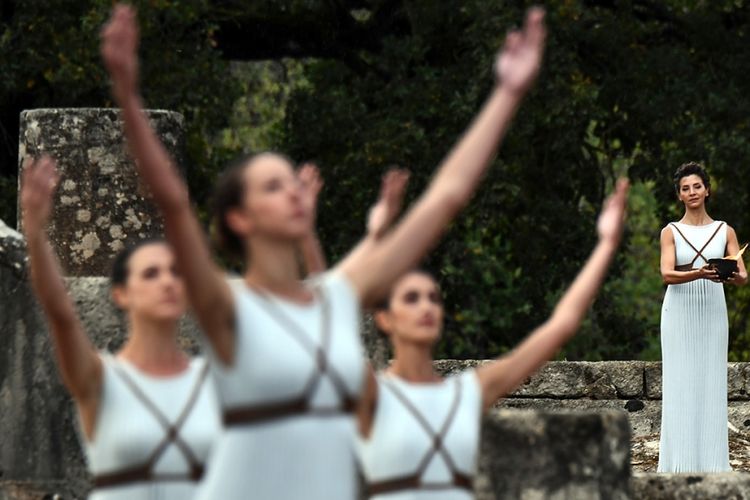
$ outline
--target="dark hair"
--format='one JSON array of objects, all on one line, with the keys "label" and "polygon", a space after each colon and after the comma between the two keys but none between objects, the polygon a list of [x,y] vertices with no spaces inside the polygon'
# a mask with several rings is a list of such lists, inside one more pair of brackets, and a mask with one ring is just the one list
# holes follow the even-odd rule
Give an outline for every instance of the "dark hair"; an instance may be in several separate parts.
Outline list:
[{"label": "dark hair", "polygon": [[215,246],[233,260],[244,261],[246,254],[244,242],[229,226],[226,216],[229,211],[242,205],[245,191],[244,173],[247,166],[251,164],[256,158],[266,155],[272,155],[280,157],[293,164],[291,160],[284,154],[272,151],[265,151],[258,153],[244,155],[230,162],[221,175],[214,189],[210,205],[212,214],[211,232],[212,240]]},{"label": "dark hair", "polygon": [[706,171],[703,166],[696,162],[688,162],[679,166],[675,172],[673,179],[676,192],[679,194],[680,190],[680,182],[682,178],[692,175],[696,175],[700,177],[706,189],[710,191],[710,179]]},{"label": "dark hair", "polygon": [[415,268],[406,272],[399,277],[393,284],[389,290],[387,295],[373,307],[373,312],[386,311],[390,309],[390,303],[393,297],[393,292],[397,283],[406,276],[410,274],[418,274],[423,275],[428,277],[437,283],[437,281],[433,274],[429,271],[425,269],[421,268]]},{"label": "dark hair", "polygon": [[129,260],[136,251],[145,246],[155,244],[167,244],[165,239],[158,237],[153,237],[138,241],[122,250],[116,255],[112,263],[110,280],[113,287],[125,285],[129,274]]}]

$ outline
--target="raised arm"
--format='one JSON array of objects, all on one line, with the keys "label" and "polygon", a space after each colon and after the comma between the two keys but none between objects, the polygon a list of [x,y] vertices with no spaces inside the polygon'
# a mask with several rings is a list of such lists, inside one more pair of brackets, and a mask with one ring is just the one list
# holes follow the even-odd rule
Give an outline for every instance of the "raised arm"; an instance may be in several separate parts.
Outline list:
[{"label": "raised arm", "polygon": [[221,360],[229,365],[233,361],[234,339],[234,309],[231,291],[221,271],[212,260],[205,235],[192,210],[186,186],[175,167],[174,163],[153,130],[142,110],[142,102],[138,88],[138,61],[137,56],[138,34],[135,11],[129,6],[117,5],[102,32],[101,52],[112,81],[112,90],[114,98],[122,110],[125,134],[139,174],[151,192],[164,217],[166,237],[172,246],[180,269],[185,279],[192,308],[202,328]]},{"label": "raised arm", "polygon": [[21,203],[23,227],[29,258],[31,285],[47,319],[61,376],[64,384],[80,408],[86,434],[91,437],[101,388],[102,376],[101,360],[83,329],[64,283],[59,263],[47,238],[46,229],[52,206],[53,195],[58,179],[54,160],[46,156],[36,161],[27,161],[24,168],[20,197]]},{"label": "raised arm", "polygon": [[[346,269],[360,261],[365,263],[368,256],[391,229],[391,225],[401,211],[405,191],[409,178],[408,171],[396,168],[392,168],[383,176],[378,200],[369,210],[365,237],[344,257],[340,264],[341,268]],[[364,307],[373,306],[375,302],[364,299],[362,303]]]},{"label": "raised arm", "polygon": [[[297,173],[298,179],[302,187],[302,198],[306,211],[312,214],[312,220],[316,222],[317,216],[317,208],[318,196],[323,186],[323,182],[318,169],[315,165],[309,163],[302,166]],[[315,225],[313,222],[310,233],[301,241],[300,250],[305,269],[305,275],[314,275],[325,271],[327,267],[325,256],[315,230]]]},{"label": "raised arm", "polygon": [[690,282],[699,279],[708,279],[719,283],[718,272],[709,265],[687,271],[679,271],[675,269],[676,261],[676,253],[674,235],[672,231],[669,227],[665,227],[661,232],[660,243],[661,249],[660,266],[660,270],[664,284],[680,284]]},{"label": "raised arm", "polygon": [[533,332],[513,351],[494,362],[480,367],[477,372],[481,384],[485,409],[491,407],[499,398],[503,397],[513,390],[555,354],[565,342],[575,334],[600,288],[620,241],[623,227],[627,201],[628,181],[620,180],[617,185],[616,192],[606,201],[598,222],[599,242],[581,271],[556,306],[550,318]]},{"label": "raised arm", "polygon": [[[378,201],[371,207],[368,215],[366,236],[347,255],[342,262],[358,259],[372,248],[390,228],[391,224],[401,211],[404,194],[409,177],[409,173],[405,170],[392,168],[383,177]],[[302,253],[305,266],[309,275],[326,269],[325,259],[313,224],[311,228],[311,232],[302,242]],[[314,215],[318,192],[322,186],[322,182],[318,177],[317,168],[306,165],[301,169],[299,176],[304,189],[305,204]]]},{"label": "raised arm", "polygon": [[495,153],[523,97],[532,84],[538,73],[542,57],[545,35],[543,20],[544,14],[541,9],[532,9],[527,16],[523,31],[512,32],[508,36],[496,64],[498,83],[472,125],[444,161],[426,191],[395,229],[369,251],[354,259],[348,259],[341,264],[342,270],[348,275],[358,292],[362,301],[369,304],[383,296],[398,277],[415,265],[436,241],[456,214],[468,202]]}]

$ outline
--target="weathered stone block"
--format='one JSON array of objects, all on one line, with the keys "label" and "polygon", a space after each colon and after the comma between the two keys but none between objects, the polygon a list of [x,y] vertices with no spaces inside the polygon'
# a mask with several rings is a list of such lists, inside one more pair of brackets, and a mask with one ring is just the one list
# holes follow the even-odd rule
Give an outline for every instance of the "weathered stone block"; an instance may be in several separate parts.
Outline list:
[{"label": "weathered stone block", "polygon": [[[30,109],[21,113],[19,158],[22,168],[25,158],[46,153],[57,159],[61,177],[49,230],[51,241],[68,276],[107,276],[112,258],[118,251],[137,240],[160,235],[163,229],[160,217],[138,180],[133,163],[125,149],[119,110],[95,108]],[[170,111],[152,110],[146,112],[157,133],[171,154],[182,164],[183,136],[184,121],[182,115]],[[23,227],[19,215],[18,228]]]},{"label": "weathered stone block", "polygon": [[70,488],[70,484],[66,481],[40,481],[30,482],[0,481],[0,500],[77,500],[85,498],[85,496],[81,496]]},{"label": "weathered stone block", "polygon": [[481,473],[475,484],[478,499],[515,500],[581,500],[622,500],[630,498],[630,465],[629,428],[627,418],[623,413],[609,411],[577,413],[559,413],[500,410],[487,416],[484,422],[482,440]]},{"label": "weathered stone block", "polygon": [[[746,363],[737,363],[733,362],[728,364],[727,371],[727,391],[729,400],[750,400],[750,364]],[[662,371],[660,362],[650,362],[645,364],[645,374],[646,396],[649,399],[662,399]]]},{"label": "weathered stone block", "polygon": [[50,480],[66,478],[73,482],[84,475],[82,457],[74,432],[72,406],[58,378],[44,323],[26,279],[26,260],[23,240],[18,233],[5,229],[0,234],[0,341],[0,437],[0,476],[7,480]]},{"label": "weathered stone block", "polygon": [[749,400],[750,398],[750,374],[750,366],[746,363],[739,363],[733,362],[728,364],[728,375],[727,382],[728,398],[731,400]]},{"label": "weathered stone block", "polygon": [[646,398],[651,399],[661,399],[662,391],[662,371],[660,362],[650,362],[645,364],[645,369],[644,367],[645,376]]},{"label": "weathered stone block", "polygon": [[632,477],[632,499],[637,500],[709,500],[722,499],[743,500],[750,499],[750,474],[744,473],[700,474],[672,474],[638,473]]},{"label": "weathered stone block", "polygon": [[[571,399],[509,398],[500,402],[497,407],[517,409],[545,411],[600,411],[613,410],[622,411],[628,418],[630,422],[632,437],[638,437],[660,433],[661,423],[661,400],[605,400]],[[746,401],[728,401],[728,422],[736,428],[744,432],[750,432],[750,404]],[[642,404],[634,405],[634,401]]]},{"label": "weathered stone block", "polygon": [[642,406],[638,405],[636,410],[628,411],[628,406],[634,407],[628,403],[641,400],[601,400],[579,399],[552,399],[530,398],[509,398],[500,402],[498,408],[533,410],[546,412],[559,411],[589,411],[593,412],[606,411],[620,411],[627,417],[630,423],[632,436],[636,437],[658,433],[660,429],[661,401],[641,401]]},{"label": "weathered stone block", "polygon": [[[576,398],[605,399],[620,399],[644,397],[644,362],[636,361],[574,362],[560,362],[554,361],[548,363],[517,389],[510,397],[557,398],[563,399]],[[442,373],[450,373],[477,366],[486,361],[466,360],[440,360],[435,363],[436,369]]]}]

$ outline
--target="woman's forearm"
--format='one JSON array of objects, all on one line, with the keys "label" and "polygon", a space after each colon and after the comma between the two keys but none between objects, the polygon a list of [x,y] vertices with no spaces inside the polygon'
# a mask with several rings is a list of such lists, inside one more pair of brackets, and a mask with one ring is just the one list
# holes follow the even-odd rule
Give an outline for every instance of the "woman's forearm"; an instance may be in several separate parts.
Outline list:
[{"label": "woman's forearm", "polygon": [[694,269],[687,271],[680,271],[674,270],[662,271],[663,283],[668,285],[675,284],[682,284],[694,281],[700,279],[705,279],[700,269]]},{"label": "woman's forearm", "polygon": [[141,97],[134,93],[118,98],[118,103],[121,107],[125,133],[131,153],[136,160],[136,166],[139,175],[148,186],[156,203],[163,212],[166,218],[176,211],[190,210],[187,189],[173,161],[154,131],[142,109],[143,105]]},{"label": "woman's forearm", "polygon": [[101,367],[95,348],[84,332],[63,280],[59,262],[45,234],[40,231],[26,233],[27,250],[29,256],[31,285],[47,319],[62,380],[74,398],[79,402],[89,400],[98,394],[101,381]]},{"label": "woman's forearm", "polygon": [[71,324],[75,319],[75,313],[72,302],[68,297],[68,293],[63,280],[61,268],[49,241],[43,231],[35,231],[26,234],[27,253],[29,257],[30,281],[35,294],[50,322],[59,325]]}]

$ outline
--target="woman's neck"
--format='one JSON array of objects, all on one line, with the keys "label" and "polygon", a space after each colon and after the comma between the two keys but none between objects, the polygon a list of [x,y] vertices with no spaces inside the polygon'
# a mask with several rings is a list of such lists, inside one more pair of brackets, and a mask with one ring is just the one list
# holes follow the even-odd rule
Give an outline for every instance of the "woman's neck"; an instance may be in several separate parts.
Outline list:
[{"label": "woman's neck", "polygon": [[143,371],[155,375],[172,375],[183,371],[189,366],[189,358],[177,343],[178,325],[176,320],[158,321],[130,317],[129,337],[117,356],[125,359]]},{"label": "woman's neck", "polygon": [[394,359],[387,372],[397,376],[409,382],[418,383],[433,383],[443,379],[435,371],[433,365],[433,360],[431,347],[419,344],[399,342],[394,345]]},{"label": "woman's neck", "polygon": [[708,224],[712,222],[713,220],[707,213],[704,206],[698,208],[687,208],[681,222],[685,224],[699,226]]},{"label": "woman's neck", "polygon": [[297,245],[284,241],[255,238],[249,246],[250,250],[248,260],[250,264],[244,278],[248,285],[261,288],[273,293],[298,301],[308,301],[312,299],[310,292],[303,285],[301,281]]}]

